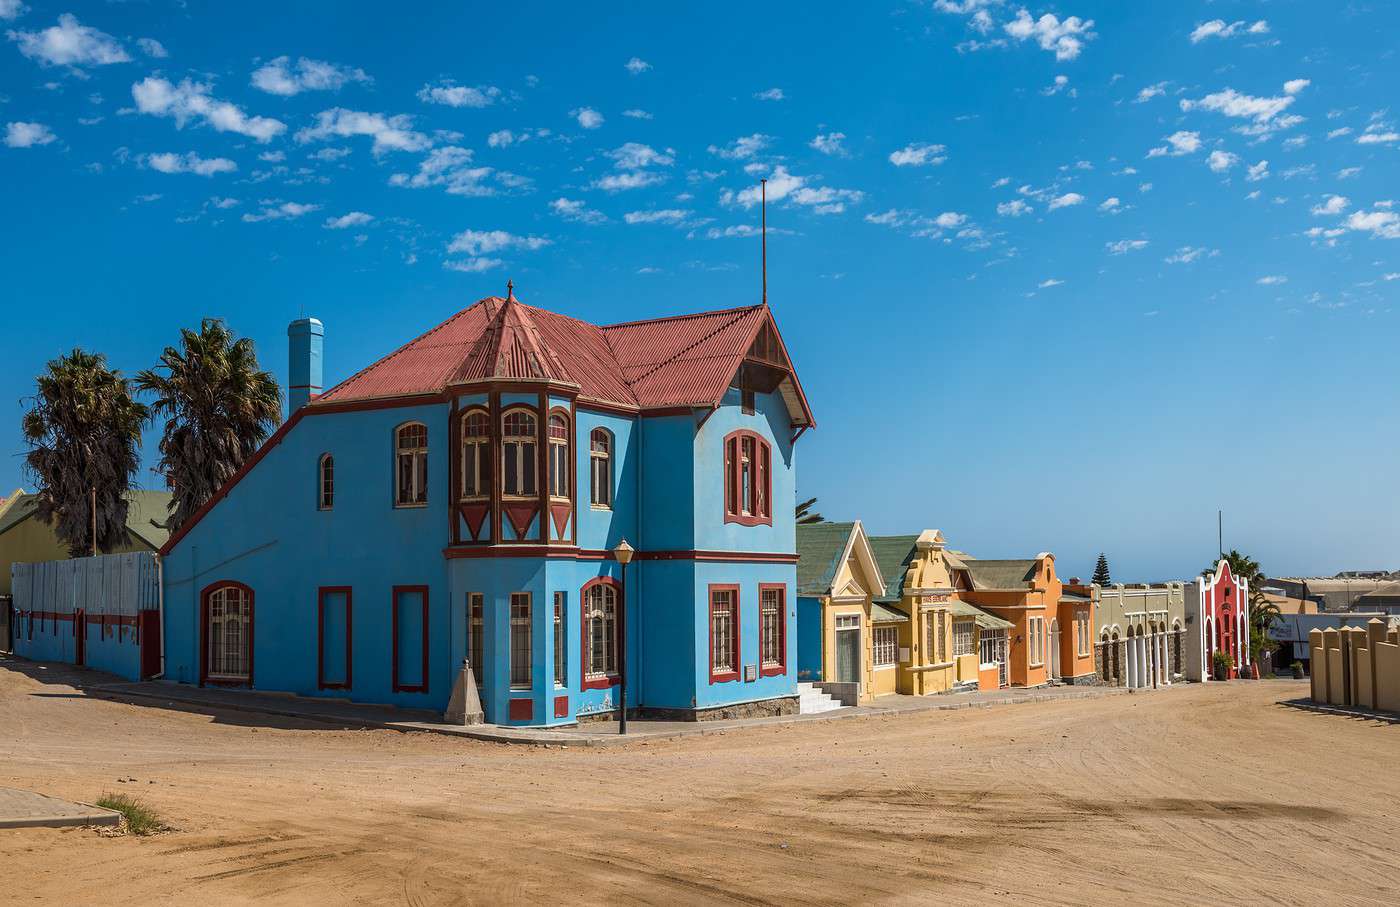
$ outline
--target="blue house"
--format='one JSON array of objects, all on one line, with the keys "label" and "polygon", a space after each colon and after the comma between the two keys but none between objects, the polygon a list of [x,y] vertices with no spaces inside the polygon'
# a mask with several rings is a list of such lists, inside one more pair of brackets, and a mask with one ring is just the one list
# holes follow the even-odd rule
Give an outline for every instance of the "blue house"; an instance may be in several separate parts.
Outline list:
[{"label": "blue house", "polygon": [[[484,299],[321,394],[322,325],[308,318],[290,325],[289,418],[246,465],[164,547],[167,679],[193,684],[237,686],[443,710],[465,658],[475,673],[488,722],[544,726],[617,712],[623,671],[629,711],[695,719],[797,712],[794,444],[814,420],[767,305],[599,327],[524,304],[510,295]],[[624,539],[638,551],[625,576],[612,551]]]}]

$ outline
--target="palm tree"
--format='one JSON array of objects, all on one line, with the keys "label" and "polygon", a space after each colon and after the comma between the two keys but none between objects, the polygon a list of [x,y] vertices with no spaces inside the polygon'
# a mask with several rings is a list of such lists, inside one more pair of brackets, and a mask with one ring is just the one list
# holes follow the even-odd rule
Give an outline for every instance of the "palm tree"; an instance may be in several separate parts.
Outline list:
[{"label": "palm tree", "polygon": [[820,523],[825,522],[824,517],[819,513],[811,512],[818,499],[814,497],[796,505],[795,512],[796,524],[801,525]]},{"label": "palm tree", "polygon": [[155,395],[151,414],[168,417],[159,447],[161,458],[158,466],[173,493],[166,527],[175,532],[241,468],[281,420],[281,399],[278,385],[269,373],[260,369],[252,340],[236,337],[221,319],[205,318],[198,331],[181,329],[181,347],[166,347],[156,369],[142,370],[134,381],[139,390]]},{"label": "palm tree", "polygon": [[[138,468],[141,430],[149,415],[146,407],[132,397],[130,383],[117,371],[107,367],[105,356],[76,349],[51,361],[36,379],[37,391],[30,410],[23,415],[22,430],[30,449],[25,464],[37,487],[37,513],[56,533],[74,557],[119,547],[127,541],[127,495]],[[96,544],[93,535],[95,502]]]}]

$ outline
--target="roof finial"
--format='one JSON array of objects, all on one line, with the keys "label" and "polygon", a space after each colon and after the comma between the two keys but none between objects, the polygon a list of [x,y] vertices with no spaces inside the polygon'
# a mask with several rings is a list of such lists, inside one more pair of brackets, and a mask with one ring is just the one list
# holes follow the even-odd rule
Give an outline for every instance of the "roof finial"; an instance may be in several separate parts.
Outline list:
[{"label": "roof finial", "polygon": [[508,293],[507,297],[507,301],[513,299],[513,280],[508,279],[507,285]]},{"label": "roof finial", "polygon": [[762,277],[762,305],[767,306],[766,257],[766,178],[761,180],[761,253],[762,259],[761,263]]}]

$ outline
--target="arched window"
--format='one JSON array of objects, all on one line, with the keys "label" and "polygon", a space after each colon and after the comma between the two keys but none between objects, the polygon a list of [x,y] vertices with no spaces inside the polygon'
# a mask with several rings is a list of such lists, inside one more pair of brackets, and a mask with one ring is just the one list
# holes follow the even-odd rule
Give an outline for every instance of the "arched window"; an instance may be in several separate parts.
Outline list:
[{"label": "arched window", "polygon": [[610,508],[612,503],[612,464],[613,436],[607,429],[597,428],[590,433],[590,501],[593,506],[603,508]]},{"label": "arched window", "polygon": [[553,498],[566,500],[570,498],[570,458],[569,453],[570,443],[569,421],[566,415],[555,413],[549,416],[547,425],[549,494]]},{"label": "arched window", "polygon": [[537,495],[537,427],[536,416],[528,410],[517,409],[506,412],[503,418],[502,460],[503,490],[504,496],[525,497]]},{"label": "arched window", "polygon": [[205,645],[203,678],[217,683],[247,683],[251,680],[252,658],[251,638],[252,628],[252,590],[242,584],[226,582],[207,588],[204,594],[205,615],[204,640]]},{"label": "arched window", "polygon": [[745,525],[772,525],[771,499],[771,447],[761,436],[751,431],[739,430],[725,437],[725,522],[735,522]]},{"label": "arched window", "polygon": [[461,500],[476,500],[486,498],[490,492],[489,417],[484,409],[467,410],[462,420],[462,430],[460,486]]},{"label": "arched window", "polygon": [[622,617],[617,587],[609,581],[595,581],[583,589],[583,654],[584,688],[605,687],[617,682],[619,624]]},{"label": "arched window", "polygon": [[396,506],[403,507],[425,506],[427,502],[426,490],[428,442],[426,425],[414,422],[400,426],[396,432],[396,467],[397,471],[396,496]]},{"label": "arched window", "polygon": [[321,456],[318,467],[318,509],[323,510],[332,510],[334,502],[334,458],[330,453],[326,453]]}]

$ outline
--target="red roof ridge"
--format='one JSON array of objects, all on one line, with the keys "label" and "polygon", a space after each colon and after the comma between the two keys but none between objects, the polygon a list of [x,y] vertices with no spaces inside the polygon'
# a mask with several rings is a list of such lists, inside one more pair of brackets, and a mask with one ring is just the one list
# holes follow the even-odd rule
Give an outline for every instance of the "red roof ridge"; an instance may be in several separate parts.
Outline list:
[{"label": "red roof ridge", "polygon": [[[623,379],[630,389],[663,367],[675,361],[687,352],[699,346],[717,334],[763,306],[751,306],[737,309],[718,310],[699,314],[709,316],[732,313],[733,316],[683,348],[677,351],[669,358],[657,363],[645,372],[631,380]],[[633,322],[632,324],[650,323],[696,316],[677,316],[673,318],[654,319],[649,322]],[[705,357],[716,359],[732,359],[732,355]],[[612,349],[610,340],[608,348]],[[749,338],[750,344],[753,338]]]},{"label": "red roof ridge", "polygon": [[355,372],[311,400],[309,405],[314,405],[317,401],[330,395],[356,379],[371,372],[414,344],[442,330],[478,306],[490,300],[499,301],[499,297],[488,296],[457,312],[428,330],[402,344],[397,348],[365,367]]},{"label": "red roof ridge", "polygon": [[766,304],[761,303],[748,306],[722,308],[699,312],[614,323],[606,325],[596,325],[599,329],[606,332],[612,329],[669,321],[673,321],[700,318],[729,313],[747,313],[756,309],[766,308]]}]

